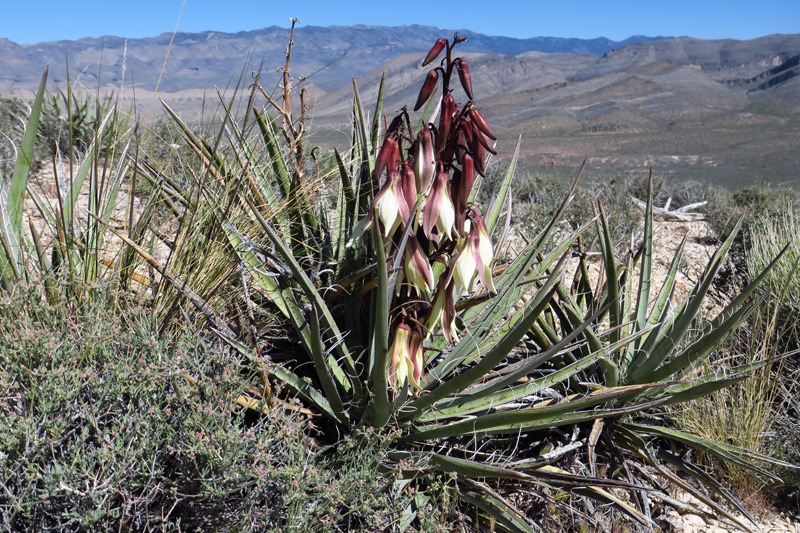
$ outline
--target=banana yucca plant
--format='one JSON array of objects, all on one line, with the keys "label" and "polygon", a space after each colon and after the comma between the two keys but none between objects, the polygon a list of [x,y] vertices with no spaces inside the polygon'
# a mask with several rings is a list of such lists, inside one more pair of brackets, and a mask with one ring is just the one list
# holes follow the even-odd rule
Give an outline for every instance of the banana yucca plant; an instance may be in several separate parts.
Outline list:
[{"label": "banana yucca plant", "polygon": [[[672,293],[682,251],[678,250],[665,285],[655,292],[650,280],[652,253],[652,193],[646,214],[642,244],[618,260],[602,205],[594,218],[552,247],[547,246],[576,188],[577,179],[546,227],[509,265],[494,265],[498,244],[508,232],[499,223],[508,199],[516,155],[492,205],[482,216],[474,200],[495,136],[474,102],[468,62],[453,54],[462,37],[438,40],[422,63],[431,65],[414,108],[423,114],[415,120],[407,109],[381,125],[383,84],[370,120],[355,87],[352,148],[333,154],[328,175],[306,158],[303,139],[307,107],[301,98],[299,121],[292,112],[288,47],[281,103],[255,84],[250,103],[261,90],[271,107],[251,111],[257,136],[233,119],[229,103],[223,107],[224,125],[214,143],[203,140],[171,113],[206,169],[189,191],[140,160],[138,170],[181,223],[167,263],[157,262],[132,235],[123,236],[170,284],[173,298],[163,302],[165,323],[187,299],[198,309],[197,316],[259,369],[262,383],[236,401],[255,409],[270,396],[271,384],[302,401],[321,443],[334,446],[339,437],[366,425],[384,429],[394,442],[380,468],[401,473],[396,491],[413,484],[423,490],[398,527],[407,527],[426,506],[425,488],[432,476],[453,472],[448,488],[458,506],[470,506],[469,520],[510,531],[540,530],[548,491],[556,488],[584,498],[586,507],[608,503],[644,526],[653,526],[652,501],[683,506],[665,493],[664,481],[678,485],[742,528],[748,527],[718,502],[721,497],[747,516],[747,510],[717,481],[673,450],[694,448],[749,469],[768,483],[776,479],[763,465],[777,460],[723,443],[706,441],[671,427],[655,414],[662,405],[689,401],[746,378],[756,364],[712,372],[701,365],[761,301],[753,296],[759,276],[690,342],[686,340],[733,237],[724,242],[687,299],[675,305]],[[606,281],[592,289],[581,237],[595,231]],[[565,273],[570,263],[578,263],[574,283],[565,284]],[[192,262],[179,259],[196,253],[203,257]]]},{"label": "banana yucca plant", "polygon": [[[63,161],[59,146],[54,146],[53,163],[54,182],[49,186],[31,181],[31,166],[46,93],[47,70],[45,70],[28,117],[26,128],[12,176],[7,185],[0,180],[0,285],[8,291],[16,281],[43,281],[49,300],[59,299],[59,288],[67,288],[68,295],[80,302],[93,293],[88,288],[110,278],[106,251],[108,244],[107,227],[118,204],[122,181],[126,173],[128,145],[122,145],[126,131],[115,106],[106,105],[92,123],[84,123],[84,128],[94,128],[83,155],[73,161],[73,153],[66,154],[67,162]],[[30,219],[27,232],[23,225],[25,197],[31,199],[43,222],[39,227]],[[107,128],[114,129],[114,143],[107,143],[104,160],[100,160],[98,144]],[[46,188],[55,191],[56,199],[48,199],[42,191]],[[82,189],[89,193],[84,206],[79,200]]]},{"label": "banana yucca plant", "polygon": [[[45,94],[38,131],[40,137],[54,153],[58,151],[69,153],[85,153],[90,149],[95,150],[100,156],[105,156],[125,135],[133,109],[131,106],[125,114],[114,103],[115,95],[87,97],[82,91],[75,92],[72,85],[68,85],[66,90],[59,88],[53,93]],[[114,116],[102,130],[98,131],[97,125],[110,115]],[[69,65],[66,70],[69,76]]]}]

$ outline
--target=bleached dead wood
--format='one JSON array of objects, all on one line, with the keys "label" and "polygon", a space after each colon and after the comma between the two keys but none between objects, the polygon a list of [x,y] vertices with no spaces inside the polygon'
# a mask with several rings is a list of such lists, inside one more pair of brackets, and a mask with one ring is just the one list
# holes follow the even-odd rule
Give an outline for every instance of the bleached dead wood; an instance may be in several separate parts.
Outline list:
[{"label": "bleached dead wood", "polygon": [[[691,222],[704,220],[705,217],[703,213],[693,212],[695,210],[707,204],[707,201],[690,204],[674,210],[670,210],[671,198],[669,198],[663,208],[659,207],[653,206],[653,217],[658,220]],[[646,210],[646,202],[631,196],[631,201],[642,210]]]}]

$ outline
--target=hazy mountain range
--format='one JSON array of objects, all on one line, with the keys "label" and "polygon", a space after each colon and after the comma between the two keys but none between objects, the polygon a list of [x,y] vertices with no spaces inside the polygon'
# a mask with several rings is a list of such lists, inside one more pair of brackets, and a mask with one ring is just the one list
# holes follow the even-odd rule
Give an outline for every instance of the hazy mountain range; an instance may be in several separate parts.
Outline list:
[{"label": "hazy mountain range", "polygon": [[[123,79],[123,62],[126,82],[145,89],[154,89],[169,51],[160,89],[169,92],[187,89],[223,86],[248,63],[252,68],[262,64],[271,72],[285,61],[284,53],[290,34],[288,29],[273,26],[263,29],[232,34],[213,32],[164,34],[157,37],[128,40],[113,36],[22,45],[0,38],[0,91],[35,88],[45,64],[51,64],[51,80],[62,85],[66,82],[65,53],[69,55],[71,74],[80,73],[84,85],[96,88],[98,75],[102,75],[102,85],[118,85]],[[402,54],[427,51],[438,37],[451,37],[455,31],[420,25],[391,27],[357,25],[352,27],[336,26],[327,27],[299,26],[295,31],[295,46],[292,65],[295,72],[313,76],[314,85],[326,92],[339,88],[341,78],[359,77]],[[602,54],[613,48],[652,38],[636,35],[618,43],[604,38],[587,40],[546,37],[527,39],[488,36],[461,29],[460,34],[469,38],[459,49],[465,53],[494,53],[512,56],[531,51],[554,53],[579,53]]]},{"label": "hazy mountain range", "polygon": [[[741,183],[758,176],[781,182],[800,179],[800,35],[774,35],[748,41],[634,37],[622,41],[551,38],[515,39],[462,32],[470,41],[457,49],[470,63],[477,102],[500,136],[499,153],[509,153],[518,134],[524,134],[523,157],[526,164],[570,168],[587,155],[596,171],[645,171],[649,165],[666,174]],[[34,89],[46,63],[51,64],[51,80],[65,85],[64,57],[67,52],[73,79],[79,74],[83,86],[97,88],[98,65],[102,57],[101,86],[127,87],[136,88],[138,99],[147,99],[160,76],[159,94],[173,106],[187,111],[199,108],[201,98],[213,88],[250,82],[250,72],[262,67],[262,82],[266,88],[277,83],[276,67],[284,64],[289,30],[273,27],[251,32],[176,34],[164,65],[172,34],[126,41],[117,37],[21,45],[0,38],[0,92]],[[291,73],[304,76],[314,101],[314,127],[323,142],[337,143],[337,129],[347,122],[352,103],[352,77],[356,78],[363,101],[374,101],[381,75],[386,74],[386,108],[388,113],[414,101],[427,69],[420,68],[420,60],[437,36],[452,36],[453,31],[424,26],[384,27],[358,26],[350,27],[300,27],[296,30]]]}]

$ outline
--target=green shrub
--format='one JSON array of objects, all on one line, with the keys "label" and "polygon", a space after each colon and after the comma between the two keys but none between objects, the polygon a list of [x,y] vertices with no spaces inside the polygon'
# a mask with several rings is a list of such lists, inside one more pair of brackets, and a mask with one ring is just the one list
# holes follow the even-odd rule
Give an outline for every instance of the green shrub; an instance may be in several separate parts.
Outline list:
[{"label": "green shrub", "polygon": [[[796,464],[800,458],[797,453],[799,440],[795,419],[798,407],[795,397],[797,374],[797,358],[780,357],[798,349],[798,318],[800,314],[800,280],[797,269],[800,256],[799,226],[791,205],[781,212],[778,206],[781,195],[762,188],[750,187],[731,193],[734,201],[753,209],[748,221],[748,243],[743,252],[744,264],[739,266],[749,279],[755,279],[763,272],[767,272],[759,289],[765,300],[740,329],[725,342],[721,350],[709,359],[709,364],[725,369],[736,361],[743,363],[771,362],[755,372],[751,378],[684,406],[675,412],[677,423],[695,433],[763,453],[774,455]],[[708,457],[703,457],[743,495],[751,496],[765,489],[747,473],[733,465],[718,462]],[[774,470],[790,485],[798,485],[795,470],[779,467]],[[789,246],[777,263],[768,268],[785,246]]]},{"label": "green shrub", "polygon": [[152,337],[153,326],[139,310],[119,310],[110,291],[103,289],[104,303],[80,310],[64,302],[53,305],[39,299],[40,287],[18,285],[10,292],[0,292],[0,474],[4,486],[0,501],[0,523],[13,530],[134,531],[238,530],[243,531],[282,530],[297,526],[304,530],[377,530],[399,519],[399,511],[414,495],[392,495],[393,480],[374,470],[385,448],[383,436],[367,430],[343,442],[336,454],[318,452],[306,434],[307,417],[264,404],[265,416],[254,419],[232,401],[243,389],[242,361],[219,348],[207,348],[203,340],[186,334],[167,343]]},{"label": "green shrub", "polygon": [[[641,184],[642,179],[618,176],[607,182],[598,182],[588,179],[579,183],[575,190],[574,197],[564,212],[562,226],[547,245],[556,245],[558,239],[565,237],[568,231],[575,231],[593,218],[593,205],[599,198],[608,214],[613,236],[621,243],[629,243],[631,234],[639,231],[642,212],[628,201],[631,195],[646,199],[646,188],[643,195],[637,186]],[[521,169],[516,172],[512,188],[513,229],[530,238],[541,232],[552,219],[563,199],[564,191],[569,189],[574,178],[553,173],[542,173]],[[503,178],[508,169],[508,164],[495,163],[487,172],[487,176],[482,183],[479,198],[480,205],[489,205],[501,186]],[[584,240],[591,241],[591,234]]]},{"label": "green shrub", "polygon": [[721,239],[728,235],[740,213],[745,213],[741,235],[737,240],[741,248],[736,254],[741,266],[744,265],[744,251],[750,247],[750,227],[762,219],[776,216],[798,200],[798,195],[796,191],[786,188],[774,188],[763,185],[755,184],[734,191],[726,190],[717,190],[716,201],[711,203],[708,207],[708,219],[712,230]]},{"label": "green shrub", "polygon": [[800,223],[795,214],[793,207],[790,203],[781,212],[774,215],[766,211],[760,211],[765,214],[753,222],[750,227],[750,246],[746,253],[746,265],[748,274],[751,278],[758,275],[786,245],[790,246],[779,263],[769,273],[762,288],[784,296],[779,302],[781,307],[780,313],[784,318],[800,317],[800,277],[794,271],[800,258]]}]

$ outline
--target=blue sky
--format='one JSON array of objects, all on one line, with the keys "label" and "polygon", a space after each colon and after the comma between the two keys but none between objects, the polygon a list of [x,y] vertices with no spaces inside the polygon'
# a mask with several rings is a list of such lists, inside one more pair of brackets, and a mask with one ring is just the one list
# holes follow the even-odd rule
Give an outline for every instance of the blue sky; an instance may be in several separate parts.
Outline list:
[{"label": "blue sky", "polygon": [[20,2],[5,0],[0,18],[0,36],[21,43],[113,35],[132,38],[153,36],[175,30],[190,32],[209,30],[229,32],[257,29],[273,25],[288,27],[290,17],[300,18],[303,24],[319,26],[363,24],[384,25],[424,24],[450,29],[468,29],[482,33],[523,38],[541,36],[592,38],[601,36],[620,40],[635,34],[654,36],[689,36],[707,39],[727,38],[748,39],[776,33],[800,33],[800,0],[765,0],[761,2],[738,0],[665,0],[661,2],[578,0],[476,0],[437,1],[425,0],[299,0],[136,0],[125,2],[118,0],[29,0]]}]

